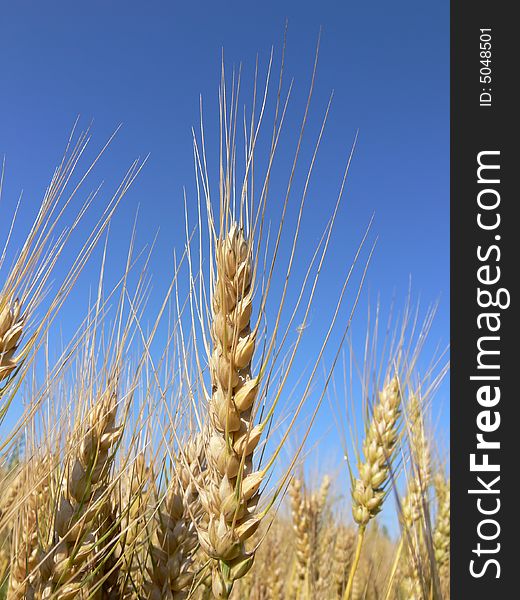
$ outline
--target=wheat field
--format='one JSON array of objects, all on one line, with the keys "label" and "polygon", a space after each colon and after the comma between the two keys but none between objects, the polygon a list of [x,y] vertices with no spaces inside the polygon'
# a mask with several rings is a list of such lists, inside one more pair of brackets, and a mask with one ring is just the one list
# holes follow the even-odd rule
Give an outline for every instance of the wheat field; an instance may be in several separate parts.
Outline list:
[{"label": "wheat field", "polygon": [[[217,152],[206,146],[203,119],[192,140],[198,198],[185,202],[186,240],[176,251],[174,273],[157,311],[149,308],[151,288],[147,258],[129,238],[126,266],[117,285],[107,290],[104,281],[105,253],[81,324],[55,360],[49,360],[54,321],[96,247],[102,246],[113,215],[144,164],[134,162],[70,262],[69,238],[80,233],[82,220],[94,211],[88,198],[68,223],[62,216],[78,191],[71,178],[79,170],[80,185],[94,167],[80,161],[91,134],[74,131],[37,214],[12,262],[0,258],[0,402],[0,485],[0,599],[156,599],[433,600],[449,598],[450,499],[449,458],[436,438],[436,393],[448,369],[445,351],[425,357],[435,307],[423,314],[410,298],[385,326],[380,323],[381,305],[361,306],[363,283],[374,249],[368,230],[360,232],[358,250],[341,266],[327,259],[342,201],[356,141],[338,178],[338,193],[324,229],[310,239],[302,224],[311,177],[330,108],[326,109],[309,158],[299,156],[314,85],[314,72],[293,156],[277,154],[289,104],[281,67],[279,77],[272,76],[270,61],[264,85],[255,77],[251,110],[240,113],[240,79],[235,73],[230,84],[223,69],[220,90],[220,144]],[[341,465],[325,467],[309,438],[317,413],[329,412],[334,429],[326,438],[342,455]],[[328,269],[337,283],[329,314],[319,333],[307,328],[323,275]],[[286,174],[285,193],[271,198],[272,172],[280,159]],[[369,311],[371,316],[363,340],[353,343],[350,331],[353,320]],[[295,190],[292,173],[304,162],[304,184]],[[12,220],[3,215],[1,228],[8,249]],[[62,278],[54,279],[54,269],[66,256],[70,264]],[[266,132],[270,143],[259,147],[257,139]],[[218,159],[217,179],[207,163]],[[312,334],[313,356],[303,343]],[[275,200],[279,209],[274,220],[270,206]],[[19,418],[6,420],[17,406]],[[314,243],[312,253],[300,251]]]}]

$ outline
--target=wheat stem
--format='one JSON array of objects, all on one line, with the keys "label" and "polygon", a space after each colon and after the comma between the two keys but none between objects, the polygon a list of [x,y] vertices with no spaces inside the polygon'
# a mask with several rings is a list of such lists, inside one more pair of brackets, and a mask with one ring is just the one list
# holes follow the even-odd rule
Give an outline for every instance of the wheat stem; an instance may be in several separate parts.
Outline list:
[{"label": "wheat stem", "polygon": [[358,528],[356,546],[353,559],[351,568],[349,574],[343,600],[350,600],[352,589],[353,584],[355,576],[358,566],[361,554],[362,547],[365,535],[366,525],[360,525]]},{"label": "wheat stem", "polygon": [[387,585],[387,590],[385,596],[385,600],[390,600],[393,584],[397,571],[398,567],[404,544],[404,540],[403,536],[401,536],[393,561]]}]

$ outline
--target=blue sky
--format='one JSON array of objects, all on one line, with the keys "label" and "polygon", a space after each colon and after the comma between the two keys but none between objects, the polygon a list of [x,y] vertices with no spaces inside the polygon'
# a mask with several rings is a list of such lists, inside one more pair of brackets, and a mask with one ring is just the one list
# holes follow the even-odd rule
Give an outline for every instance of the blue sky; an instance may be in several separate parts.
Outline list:
[{"label": "blue sky", "polygon": [[[94,146],[99,147],[120,122],[124,126],[99,166],[93,182],[104,180],[108,194],[135,157],[151,154],[147,164],[119,210],[111,236],[112,253],[108,275],[117,278],[136,212],[140,205],[138,243],[144,244],[160,229],[152,267],[158,297],[170,276],[172,249],[183,247],[183,185],[192,201],[193,181],[191,126],[198,123],[199,94],[205,99],[209,144],[216,139],[219,70],[222,46],[229,72],[232,66],[243,63],[245,82],[250,81],[256,55],[264,69],[272,46],[278,59],[285,19],[289,21],[285,77],[296,80],[285,137],[288,149],[304,106],[319,28],[323,27],[317,80],[304,159],[308,156],[329,96],[334,89],[333,105],[315,174],[307,216],[309,225],[322,223],[337,191],[345,161],[357,129],[359,138],[330,257],[329,272],[311,318],[317,319],[330,303],[334,269],[344,270],[370,217],[375,210],[374,234],[379,236],[378,246],[369,271],[356,334],[361,335],[367,297],[389,303],[393,295],[402,303],[411,277],[413,290],[424,305],[440,299],[440,308],[430,336],[434,345],[449,343],[449,2],[423,3],[399,0],[395,2],[237,2],[33,2],[3,3],[0,15],[0,154],[6,154],[6,178],[3,207],[10,208],[23,188],[28,213],[41,196],[64,147],[70,129],[78,113],[85,125],[93,118]],[[447,385],[438,394],[441,429],[448,425]],[[77,304],[67,304],[61,316],[63,328],[78,320]],[[87,270],[73,297],[84,298],[94,271]],[[318,437],[328,430],[331,418],[324,413],[315,427]]]}]

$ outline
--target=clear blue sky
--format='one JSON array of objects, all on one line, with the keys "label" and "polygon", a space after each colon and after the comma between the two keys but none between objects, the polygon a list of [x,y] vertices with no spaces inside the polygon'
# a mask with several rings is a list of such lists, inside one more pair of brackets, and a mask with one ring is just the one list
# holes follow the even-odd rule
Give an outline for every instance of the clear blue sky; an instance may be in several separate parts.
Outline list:
[{"label": "clear blue sky", "polygon": [[[317,83],[309,130],[311,142],[332,88],[335,98],[318,165],[309,210],[319,223],[326,198],[329,206],[336,192],[345,160],[357,128],[359,139],[346,195],[346,205],[339,218],[337,238],[331,254],[332,266],[346,263],[373,210],[376,214],[374,230],[379,236],[379,244],[368,275],[366,292],[389,301],[394,293],[403,300],[411,275],[414,293],[426,304],[440,298],[441,304],[431,336],[435,343],[449,343],[449,3],[337,1],[306,2],[284,1],[159,2],[155,1],[4,2],[0,11],[0,153],[8,157],[4,206],[11,206],[22,188],[29,206],[40,198],[64,147],[68,132],[78,113],[86,124],[94,118],[94,145],[99,146],[121,121],[124,126],[96,174],[111,190],[133,159],[151,153],[149,161],[118,214],[112,241],[114,274],[119,267],[117,249],[125,249],[137,206],[141,206],[138,241],[145,242],[160,228],[160,235],[152,267],[159,292],[170,274],[172,248],[183,244],[182,189],[194,190],[190,127],[198,122],[199,93],[204,97],[209,119],[216,116],[218,80],[222,46],[229,66],[242,62],[246,73],[251,74],[257,52],[264,67],[272,45],[279,51],[286,17],[289,21],[286,74],[296,80],[287,137],[291,141],[291,128],[302,114],[319,27],[323,28]],[[74,306],[66,306],[61,320],[77,317]],[[318,423],[317,432],[324,431],[330,422],[325,414]],[[329,298],[326,292],[319,297],[316,315]],[[85,293],[88,281],[80,283],[77,294]],[[440,426],[448,424],[445,405]],[[446,385],[438,398],[447,403]]]}]

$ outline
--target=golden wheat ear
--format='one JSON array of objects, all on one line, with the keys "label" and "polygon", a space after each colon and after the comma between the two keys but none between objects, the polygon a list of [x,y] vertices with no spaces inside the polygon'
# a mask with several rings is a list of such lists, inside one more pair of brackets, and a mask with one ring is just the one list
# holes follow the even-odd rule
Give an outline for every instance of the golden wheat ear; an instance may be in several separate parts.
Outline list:
[{"label": "golden wheat ear", "polygon": [[153,488],[154,482],[152,469],[144,453],[140,451],[134,460],[130,461],[121,477],[114,502],[120,509],[121,520],[120,551],[119,579],[117,587],[117,592],[123,600],[129,600],[134,597],[137,591],[142,589],[144,578],[144,565],[143,556],[148,545],[148,514],[152,501]]},{"label": "golden wheat ear", "polygon": [[291,593],[296,597],[305,592],[305,588],[307,584],[309,565],[310,567],[310,544],[308,508],[304,493],[302,481],[297,478],[292,478],[289,487],[289,493],[292,522],[295,541],[295,563],[294,576],[291,582]]},{"label": "golden wheat ear", "polygon": [[317,594],[324,598],[328,593],[332,575],[332,566],[325,550],[333,541],[331,535],[334,528],[327,526],[331,516],[328,509],[329,493],[331,482],[329,475],[324,475],[320,486],[311,493],[303,484],[303,476],[291,478],[288,490],[290,501],[290,506],[295,548],[295,557],[294,572],[290,582],[290,590],[293,597],[310,597]]},{"label": "golden wheat ear", "polygon": [[450,478],[440,473],[435,476],[435,487],[437,499],[437,511],[433,536],[433,544],[442,593],[445,597],[449,597],[449,589],[450,541]]},{"label": "golden wheat ear", "polygon": [[367,526],[369,521],[381,511],[386,492],[386,487],[390,479],[390,468],[394,457],[399,436],[398,428],[401,411],[401,403],[398,379],[394,376],[383,388],[380,393],[378,402],[374,405],[372,418],[362,445],[364,461],[359,464],[359,476],[356,480],[352,492],[353,506],[352,510],[355,522],[363,529]]},{"label": "golden wheat ear", "polygon": [[396,453],[396,447],[399,437],[398,429],[401,412],[401,399],[398,379],[394,376],[385,384],[373,409],[373,415],[368,427],[362,446],[363,460],[360,460],[358,467],[358,478],[353,480],[351,492],[352,498],[352,512],[354,520],[358,527],[357,542],[354,557],[344,595],[344,600],[350,600],[356,572],[359,562],[367,525],[382,509],[387,493],[387,487],[391,479],[391,469]]},{"label": "golden wheat ear", "polygon": [[436,374],[433,367],[429,367],[427,375],[414,384],[410,381],[407,401],[404,408],[405,427],[403,431],[403,440],[407,442],[408,452],[403,454],[403,465],[405,465],[406,485],[405,492],[401,498],[396,494],[398,517],[401,529],[401,533],[388,579],[385,600],[389,600],[392,596],[393,585],[402,561],[401,554],[408,563],[413,562],[402,578],[407,581],[409,586],[420,588],[424,594],[431,592],[438,597],[441,592],[441,584],[435,558],[434,532],[431,517],[431,497],[432,471],[431,448],[434,437],[428,428],[428,411],[430,407],[432,396],[446,373],[447,365]]},{"label": "golden wheat ear", "polygon": [[199,479],[204,458],[202,441],[198,435],[184,444],[175,460],[174,471],[167,486],[166,491],[158,500],[153,539],[149,543],[149,557],[147,569],[147,576],[144,586],[146,597],[151,599],[170,598],[186,598],[192,589],[196,588],[200,582],[195,581],[199,570],[195,556],[199,545],[196,527],[201,517],[201,511],[198,488],[195,482]]},{"label": "golden wheat ear", "polygon": [[113,380],[94,403],[87,416],[86,425],[80,436],[73,439],[64,467],[62,488],[59,494],[54,522],[54,544],[49,553],[50,575],[42,584],[43,596],[60,598],[64,595],[78,593],[82,589],[93,589],[103,574],[98,565],[106,566],[106,552],[103,547],[108,545],[117,525],[115,521],[110,489],[111,481],[110,473],[115,448],[122,433],[122,428],[116,424],[116,415],[118,394],[117,385]]},{"label": "golden wheat ear", "polygon": [[[213,212],[202,123],[200,147],[194,134],[194,150],[197,179],[200,239],[198,272],[194,273],[190,244],[186,247],[190,272],[190,310],[192,338],[200,341],[204,351],[199,353],[199,343],[193,345],[196,384],[189,389],[201,389],[201,430],[205,436],[206,466],[199,492],[203,515],[198,527],[199,542],[212,572],[212,593],[217,598],[229,598],[235,583],[251,570],[258,547],[251,539],[285,490],[298,456],[321,404],[358,300],[366,269],[363,273],[348,316],[342,324],[338,342],[335,334],[343,316],[346,290],[368,234],[364,236],[342,283],[330,320],[320,332],[320,343],[313,348],[312,367],[301,383],[298,405],[291,413],[274,448],[266,450],[274,430],[273,421],[286,396],[285,388],[298,355],[320,281],[345,186],[353,150],[349,155],[335,202],[316,248],[303,269],[302,282],[296,280],[301,227],[309,184],[330,108],[328,103],[310,161],[303,174],[305,185],[297,206],[294,230],[285,221],[293,193],[293,178],[297,168],[315,80],[317,60],[314,64],[306,108],[297,136],[298,142],[282,197],[272,238],[266,209],[271,183],[271,173],[289,97],[283,99],[281,75],[277,96],[271,146],[267,153],[267,165],[260,169],[255,166],[256,143],[266,108],[272,60],[270,56],[265,89],[258,109],[255,76],[252,118],[244,126],[244,173],[237,174],[236,142],[239,87],[239,76],[229,99],[223,70],[220,91],[220,122],[221,132],[218,211]],[[313,395],[323,359],[331,344],[338,344],[332,366],[324,378],[322,392],[318,395],[302,444],[281,476],[272,479],[273,468],[307,400]],[[289,240],[287,264],[280,266],[281,290],[272,291],[282,253],[280,247],[284,240]],[[274,326],[267,328],[266,317],[270,291],[274,296]],[[201,206],[206,204],[207,228],[202,231]],[[210,260],[207,264],[202,248],[207,234]],[[292,285],[296,290],[294,299],[290,300]],[[268,484],[273,484],[274,491],[265,492]]]},{"label": "golden wheat ear", "polygon": [[406,417],[408,424],[408,435],[410,450],[410,475],[406,494],[401,504],[401,520],[405,527],[410,530],[416,522],[420,520],[429,504],[428,492],[431,481],[431,461],[429,443],[425,424],[423,403],[418,394],[411,393],[409,399]]},{"label": "golden wheat ear", "polygon": [[[408,442],[410,456],[406,492],[404,496],[398,503],[398,517],[402,530],[402,534],[398,544],[389,576],[385,598],[390,598],[402,554],[407,545],[411,545],[411,554],[415,549],[418,533],[422,540],[426,529],[426,524],[429,517],[429,489],[431,478],[430,452],[425,423],[424,408],[419,393],[410,392],[405,411],[406,430],[405,432]],[[417,532],[417,528],[421,528],[421,532]]]},{"label": "golden wheat ear", "polygon": [[335,541],[333,560],[333,582],[336,593],[336,598],[341,599],[344,594],[348,576],[350,570],[353,557],[356,538],[356,532],[351,528],[343,526],[338,528]]},{"label": "golden wheat ear", "polygon": [[2,299],[0,302],[0,382],[5,380],[16,369],[18,362],[14,355],[18,348],[18,344],[23,332],[23,327],[25,320],[25,316],[20,314],[21,309],[19,298],[12,301]]}]

